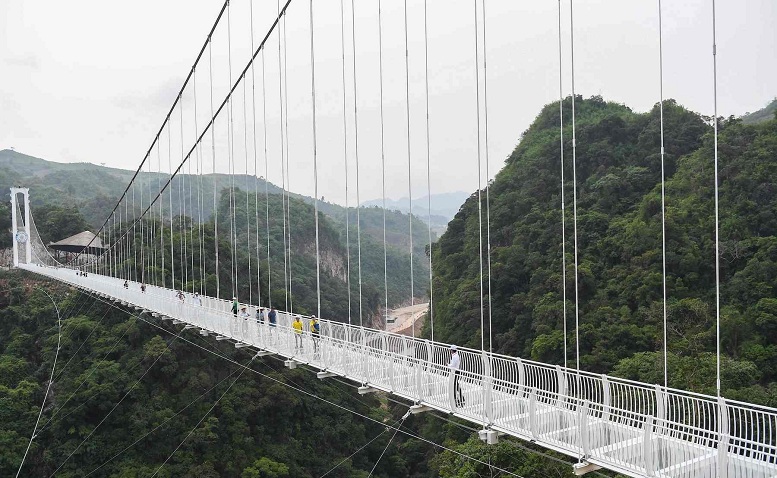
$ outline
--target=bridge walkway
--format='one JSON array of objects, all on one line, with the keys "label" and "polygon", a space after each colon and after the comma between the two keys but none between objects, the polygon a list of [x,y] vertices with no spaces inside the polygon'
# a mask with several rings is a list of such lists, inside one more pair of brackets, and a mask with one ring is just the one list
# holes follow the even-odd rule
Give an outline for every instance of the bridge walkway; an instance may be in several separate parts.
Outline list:
[{"label": "bridge walkway", "polygon": [[204,296],[200,306],[188,292],[184,301],[178,299],[174,290],[147,285],[144,293],[137,282],[124,289],[124,280],[98,274],[80,275],[71,269],[21,263],[19,267],[135,307],[162,318],[171,318],[196,327],[204,333],[288,358],[290,364],[305,364],[351,380],[365,387],[360,390],[380,390],[478,424],[491,431],[527,440],[596,465],[635,477],[735,477],[764,478],[777,477],[777,410],[765,407],[606,376],[459,347],[464,405],[458,407],[454,398],[454,378],[448,368],[450,345],[322,319],[320,337],[316,341],[308,331],[309,317],[303,317],[302,348],[296,348],[291,314],[279,310],[276,328],[254,320],[255,306],[250,306],[250,321],[232,315],[230,301]]}]

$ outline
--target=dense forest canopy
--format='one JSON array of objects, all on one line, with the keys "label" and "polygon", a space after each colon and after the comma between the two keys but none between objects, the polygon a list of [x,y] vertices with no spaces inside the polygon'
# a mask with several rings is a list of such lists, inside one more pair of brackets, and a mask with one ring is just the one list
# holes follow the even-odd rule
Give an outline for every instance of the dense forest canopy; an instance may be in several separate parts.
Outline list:
[{"label": "dense forest canopy", "polygon": [[[596,96],[586,100],[577,97],[576,149],[579,306],[581,366],[590,371],[609,372],[654,383],[663,383],[663,343],[660,126],[658,105],[642,115]],[[773,328],[777,289],[777,120],[748,125],[737,119],[719,119],[721,303],[724,395],[777,405],[777,347]],[[562,365],[564,360],[559,107],[558,102],[544,108],[491,184],[492,305],[494,350]],[[707,392],[715,391],[715,270],[713,134],[708,120],[670,101],[664,104],[669,386]],[[441,339],[480,348],[477,195],[471,196],[433,249],[436,332]],[[567,313],[567,345],[574,354],[575,296],[571,125],[565,120],[564,141]],[[569,119],[572,98],[564,100],[564,115]]]}]

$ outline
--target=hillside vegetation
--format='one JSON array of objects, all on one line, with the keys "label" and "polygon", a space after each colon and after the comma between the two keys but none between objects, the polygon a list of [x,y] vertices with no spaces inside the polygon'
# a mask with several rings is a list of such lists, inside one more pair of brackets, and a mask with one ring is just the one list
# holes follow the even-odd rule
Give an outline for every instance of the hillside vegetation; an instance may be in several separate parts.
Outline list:
[{"label": "hillside vegetation", "polygon": [[[586,100],[576,98],[580,348],[582,368],[597,372],[608,372],[653,383],[663,383],[661,212],[659,108],[640,114],[597,97]],[[720,196],[721,322],[724,396],[777,405],[777,400],[777,182],[777,119],[749,126],[734,118],[720,121]],[[563,363],[563,326],[559,135],[559,103],[546,106],[526,132],[491,187],[492,287],[494,350],[557,364]],[[715,274],[712,128],[704,119],[669,100],[665,105],[667,266],[669,386],[711,393],[715,391]],[[434,247],[436,331],[439,338],[480,348],[477,198],[473,194]],[[575,334],[573,211],[571,128],[565,119],[566,264],[569,364],[574,366]],[[564,115],[571,116],[571,100],[564,100]]]},{"label": "hillside vegetation", "polygon": [[747,113],[741,117],[743,123],[748,124],[760,123],[774,119],[774,118],[777,113],[777,97],[765,107],[757,111],[751,113]]},{"label": "hillside vegetation", "polygon": [[[135,171],[112,168],[86,163],[57,163],[30,156],[11,150],[0,150],[0,191],[15,186],[30,187],[32,207],[66,204],[78,208],[94,229],[101,226],[132,177]],[[172,199],[166,194],[162,206],[164,216],[169,218],[171,208],[175,217],[182,211],[195,220],[207,221],[212,219],[214,203],[214,191],[219,191],[219,198],[223,190],[234,187],[265,200],[265,186],[269,194],[281,194],[283,189],[270,182],[265,182],[264,178],[238,174],[233,176],[217,173],[197,175],[187,174],[189,166],[184,166],[181,173],[174,178],[169,189]],[[156,195],[169,178],[168,174],[143,171],[138,175],[135,185],[128,194],[130,198],[134,196],[139,209],[141,194],[146,205],[150,195]],[[387,220],[387,243],[403,249],[409,244],[409,229],[410,215],[390,210]],[[376,207],[361,207],[362,233],[382,243],[383,239],[382,221],[383,209]],[[422,253],[428,241],[426,224],[422,220],[424,216],[414,215],[413,221],[415,252]],[[345,208],[337,204],[319,201],[319,210],[333,220],[344,232],[345,224]],[[291,197],[312,205],[314,198],[291,192]],[[356,208],[349,208],[350,222],[355,236],[356,226]]]},{"label": "hillside vegetation", "polygon": [[[85,163],[67,164],[51,162],[3,149],[0,153],[0,190],[16,185],[29,186],[34,217],[44,243],[56,241],[90,228],[97,231],[132,177],[133,172]],[[218,196],[221,260],[223,264],[220,281],[228,285],[221,294],[228,299],[233,292],[231,281],[230,198],[232,187],[229,175],[207,174],[200,177],[182,174],[172,181],[170,197],[166,194],[161,201],[163,215],[169,222],[171,205],[175,224],[174,237],[176,244],[185,246],[190,254],[200,252],[181,237],[181,230],[196,238],[189,228],[199,229],[198,224],[202,221],[206,239],[209,243],[205,249],[212,291],[216,290],[213,223],[213,192],[215,186]],[[242,300],[258,295],[257,283],[249,284],[248,247],[256,263],[256,234],[263,245],[259,256],[266,258],[266,198],[270,203],[272,293],[285,305],[283,247],[283,210],[282,189],[268,182],[269,197],[265,197],[264,179],[237,175],[235,179],[235,224],[241,235],[237,249],[238,279],[237,289]],[[322,307],[329,317],[348,321],[347,276],[346,209],[336,204],[319,202],[320,228],[327,242],[323,279],[323,301],[328,304]],[[315,263],[313,198],[290,193],[289,214],[292,250],[291,281],[292,295],[299,298],[300,312],[315,313]],[[362,317],[366,320],[374,318],[384,303],[383,208],[362,206],[359,211],[361,230]],[[386,211],[388,299],[390,308],[408,301],[411,295],[410,274],[410,215],[397,211]],[[428,229],[424,223],[413,215],[414,296],[423,296],[428,288]],[[349,208],[352,316],[359,317],[359,259],[357,213],[356,208]],[[140,212],[140,198],[143,193],[147,205],[150,190],[154,195],[167,180],[167,175],[142,172],[128,195],[136,199],[136,209]],[[0,227],[10,229],[10,209],[0,204]],[[263,260],[260,265],[265,271],[262,292],[267,290],[266,273],[268,264]],[[10,247],[10,235],[0,238],[0,247]],[[180,256],[173,259],[179,271],[186,270]],[[246,234],[250,221],[251,245]],[[137,245],[142,242],[137,230]],[[182,287],[180,279],[175,286]]]}]

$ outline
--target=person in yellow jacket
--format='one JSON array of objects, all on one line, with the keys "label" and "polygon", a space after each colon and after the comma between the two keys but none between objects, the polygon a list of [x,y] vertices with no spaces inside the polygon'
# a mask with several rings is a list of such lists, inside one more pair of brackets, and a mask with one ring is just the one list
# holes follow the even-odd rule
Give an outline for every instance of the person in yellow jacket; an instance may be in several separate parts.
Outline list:
[{"label": "person in yellow jacket", "polygon": [[317,319],[315,315],[313,315],[310,320],[309,327],[312,338],[312,340],[314,347],[314,353],[317,353],[317,348],[320,335],[320,324]]},{"label": "person in yellow jacket", "polygon": [[300,319],[300,316],[296,316],[292,326],[294,330],[295,342],[295,349],[303,349],[302,342],[303,337],[302,336],[303,329],[303,325]]}]

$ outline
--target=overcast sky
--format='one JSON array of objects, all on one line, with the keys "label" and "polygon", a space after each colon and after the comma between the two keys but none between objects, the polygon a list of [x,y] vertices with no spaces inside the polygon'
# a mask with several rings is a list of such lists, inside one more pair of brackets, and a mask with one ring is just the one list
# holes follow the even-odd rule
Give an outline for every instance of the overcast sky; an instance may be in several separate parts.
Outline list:
[{"label": "overcast sky", "polygon": [[[0,149],[12,147],[27,154],[61,162],[89,162],[129,169],[137,168],[175,98],[223,2],[219,1],[137,0],[132,2],[0,0]],[[496,173],[542,106],[559,98],[558,1],[486,0],[486,51],[483,47],[483,13],[478,0],[481,170],[484,185],[487,152],[490,177]],[[473,0],[427,0],[431,192],[474,191],[478,184],[475,11]],[[659,100],[657,0],[582,0],[574,3],[576,92],[587,97],[596,94],[644,112]],[[414,197],[427,194],[423,0],[407,0],[409,85],[406,96],[403,1],[383,0],[384,133],[387,197],[408,196],[407,107],[410,112],[410,180]],[[348,162],[348,202],[356,203],[356,177],[351,0],[345,0],[345,128],[343,116],[343,78],[340,0],[314,0],[319,197],[345,203],[345,157]],[[777,3],[773,0],[717,0],[719,115],[738,115],[761,108],[777,94]],[[226,108],[214,130],[216,170],[265,175],[265,148],[269,180],[281,185],[281,162],[278,33],[268,39],[264,62],[264,95],[261,56],[247,82],[238,86],[232,104],[232,143]],[[664,93],[692,110],[712,115],[712,0],[664,1]],[[309,0],[292,0],[286,19],[286,62],[289,180],[292,191],[313,195],[313,172]],[[381,197],[380,86],[377,0],[356,0],[355,19],[360,201]],[[196,136],[210,119],[211,73],[214,105],[217,109],[230,84],[226,17],[214,36],[210,69],[208,51],[196,74],[196,98],[193,82],[184,94],[182,110],[177,108],[146,169],[169,171],[191,147]],[[251,50],[251,18],[255,49],[268,30],[277,9],[276,1],[254,1],[252,18],[249,0],[233,0],[230,8],[232,83],[247,63]],[[563,94],[571,89],[569,1],[562,1]],[[187,169],[213,172],[213,146],[209,134]],[[484,52],[489,62],[486,77],[481,69]],[[485,139],[485,105],[488,109],[488,143]]]}]

